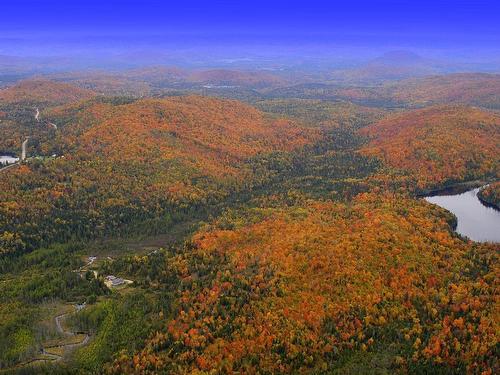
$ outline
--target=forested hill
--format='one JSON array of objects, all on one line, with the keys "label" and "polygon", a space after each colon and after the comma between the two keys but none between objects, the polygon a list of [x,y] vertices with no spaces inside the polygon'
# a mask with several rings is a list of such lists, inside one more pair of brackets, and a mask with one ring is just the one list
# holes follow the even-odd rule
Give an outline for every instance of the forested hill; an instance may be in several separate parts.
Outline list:
[{"label": "forested hill", "polygon": [[[131,355],[122,355],[109,367],[110,373],[260,373],[371,373],[374,364],[384,372],[407,373],[435,373],[474,372],[496,368],[494,280],[498,265],[493,246],[468,244],[450,235],[445,213],[424,203],[390,195],[361,194],[347,204],[328,202],[311,202],[273,209],[251,210],[244,214],[224,217],[211,228],[196,235],[192,244],[179,254],[167,259],[165,267],[177,277],[180,299],[172,319],[165,319],[163,328],[149,337],[144,349]],[[162,274],[150,273],[153,280],[161,285]],[[140,269],[140,261],[131,259],[129,267]]]},{"label": "forested hill", "polygon": [[445,104],[454,104],[471,105],[493,109],[500,109],[500,74],[470,73],[459,73],[455,74],[425,77],[425,78],[405,80],[389,86],[381,92],[382,97],[385,91],[393,100],[418,105]]},{"label": "forested hill", "polygon": [[390,116],[361,130],[360,133],[370,138],[370,142],[361,149],[364,154],[380,157],[393,167],[410,171],[416,178],[420,188],[429,187],[486,177],[495,178],[500,177],[500,116],[496,113],[471,107],[453,106],[437,106],[418,110],[410,111]]},{"label": "forested hill", "polygon": [[0,104],[7,103],[28,103],[35,104],[39,103],[46,104],[62,104],[84,99],[89,99],[97,94],[89,90],[80,88],[66,83],[60,83],[44,79],[29,79],[18,83],[10,87],[0,90]]},{"label": "forested hill", "polygon": [[[137,98],[96,95],[56,84],[44,103],[37,88],[29,99],[23,90],[5,89],[14,97],[1,103],[0,146],[10,153],[29,135],[29,159],[0,172],[0,367],[20,373],[198,374],[241,373],[361,374],[374,372],[404,374],[498,373],[498,244],[473,242],[453,232],[456,219],[452,214],[417,197],[422,191],[474,179],[499,179],[500,118],[497,112],[460,105],[440,105],[418,109],[380,108],[343,101],[284,97],[256,100],[256,107],[238,101],[194,95]],[[483,192],[484,199],[494,199],[496,184]]]},{"label": "forested hill", "polygon": [[145,99],[122,103],[110,100],[82,103],[54,109],[50,114],[54,121],[62,124],[62,136],[61,143],[75,146],[73,152],[90,154],[118,161],[140,161],[152,163],[164,160],[174,160],[194,166],[203,174],[221,176],[233,173],[238,163],[258,154],[279,151],[290,151],[310,143],[319,138],[319,133],[284,118],[272,118],[250,106],[233,100],[225,100],[196,96],[186,96],[161,99]]},{"label": "forested hill", "polygon": [[[291,151],[312,143],[320,137],[317,131],[302,127],[288,120],[272,118],[247,105],[234,101],[197,97],[180,97],[165,99],[148,99],[133,101],[93,100],[56,108],[46,113],[50,119],[59,125],[57,130],[44,130],[50,135],[40,140],[39,150],[45,150],[45,155],[57,155],[43,159],[37,159],[10,171],[1,181],[0,226],[5,239],[13,234],[15,239],[2,241],[0,247],[2,253],[33,249],[40,244],[73,237],[76,230],[79,237],[95,236],[133,229],[125,225],[139,221],[165,218],[184,210],[190,211],[209,202],[217,202],[235,189],[242,189],[266,178],[255,173],[248,160],[262,154]],[[60,223],[56,226],[52,225],[55,219]]]},{"label": "forested hill", "polygon": [[340,100],[347,100],[358,104],[381,108],[418,108],[426,106],[443,104],[470,105],[496,110],[500,109],[500,74],[475,73],[459,73],[444,75],[433,75],[425,77],[413,78],[392,82],[385,82],[378,85],[339,85],[335,80],[329,83],[322,82],[292,85],[276,88],[266,95],[278,98],[289,98],[318,99],[331,101]]}]

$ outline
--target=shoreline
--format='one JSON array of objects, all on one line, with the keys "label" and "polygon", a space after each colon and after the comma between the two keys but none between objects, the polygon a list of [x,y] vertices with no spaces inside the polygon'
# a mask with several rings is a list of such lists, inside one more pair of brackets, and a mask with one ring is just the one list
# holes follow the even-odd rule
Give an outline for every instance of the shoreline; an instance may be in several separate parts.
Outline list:
[{"label": "shoreline", "polygon": [[487,207],[494,209],[498,211],[500,211],[500,206],[494,203],[492,203],[486,200],[481,197],[480,192],[478,192],[477,196],[480,202]]},{"label": "shoreline", "polygon": [[416,194],[417,198],[422,198],[441,195],[453,195],[458,194],[495,182],[495,180],[471,180],[467,181],[454,183],[440,187],[440,188],[425,190]]}]

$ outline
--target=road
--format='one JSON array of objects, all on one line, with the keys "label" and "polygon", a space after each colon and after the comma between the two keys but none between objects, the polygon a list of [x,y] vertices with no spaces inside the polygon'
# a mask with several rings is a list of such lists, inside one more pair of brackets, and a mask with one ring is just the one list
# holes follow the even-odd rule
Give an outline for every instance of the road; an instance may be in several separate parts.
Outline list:
[{"label": "road", "polygon": [[8,170],[19,165],[19,162],[15,162],[17,163],[14,163],[2,168],[0,168],[0,173]]},{"label": "road", "polygon": [[[47,350],[61,348],[66,349],[79,347],[87,344],[90,338],[89,334],[85,333],[85,335],[83,339],[79,341],[65,344],[57,345],[47,346],[42,349],[42,354],[57,358],[52,359],[54,360],[60,360],[64,357],[61,355],[48,352]],[[67,330],[64,327],[61,320],[69,315],[73,314],[85,308],[85,304],[83,305],[78,305],[74,306],[75,310],[71,312],[62,314],[55,317],[56,329],[59,334],[67,337],[74,336],[78,335],[78,332],[75,332]]]},{"label": "road", "polygon": [[22,144],[22,148],[21,161],[24,161],[26,159],[27,153],[27,145],[29,138],[29,137],[25,139],[25,140]]},{"label": "road", "polygon": [[26,153],[27,145],[29,138],[28,136],[22,144],[22,153],[21,157],[19,161],[11,164],[5,167],[1,168],[0,169],[0,173],[6,171],[19,165],[22,160],[23,162],[26,158]]},{"label": "road", "polygon": [[[27,156],[27,146],[29,138],[28,136],[23,142],[22,145],[22,153],[19,162],[14,163],[2,168],[0,168],[0,172],[6,171],[18,165],[19,163],[20,162],[25,160]],[[35,119],[38,123],[40,120],[40,113],[39,108],[36,108]],[[51,122],[47,122],[47,124],[53,128],[54,130],[58,129],[57,125]]]},{"label": "road", "polygon": [[[72,349],[86,345],[90,339],[90,335],[85,332],[83,339],[76,341],[69,342],[65,344],[59,344],[43,346],[38,356],[16,367],[34,366],[33,365],[51,362],[56,362],[62,360],[67,353],[66,349]],[[85,304],[81,305],[74,305],[74,310],[63,314],[58,315],[54,318],[56,327],[58,334],[66,338],[74,336],[81,335],[82,333],[70,331],[65,329],[62,322],[66,317],[79,311],[85,307]],[[63,354],[59,354],[61,348]]]},{"label": "road", "polygon": [[[35,120],[38,122],[40,122],[40,112],[38,107],[37,106],[35,116]],[[47,125],[51,127],[55,130],[57,130],[58,129],[57,125],[51,122],[47,121],[45,121]]]}]

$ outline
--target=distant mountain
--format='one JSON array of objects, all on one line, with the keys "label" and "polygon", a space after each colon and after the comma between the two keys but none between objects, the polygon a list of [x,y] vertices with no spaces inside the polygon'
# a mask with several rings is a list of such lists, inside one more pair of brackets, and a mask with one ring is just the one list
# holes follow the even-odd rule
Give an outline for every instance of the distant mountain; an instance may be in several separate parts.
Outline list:
[{"label": "distant mountain", "polygon": [[473,107],[449,106],[434,106],[428,108],[405,112],[391,116],[362,129],[360,133],[372,139],[362,150],[363,154],[381,157],[390,165],[399,169],[409,170],[419,183],[420,187],[433,186],[461,180],[470,180],[487,176],[500,178],[500,115]]},{"label": "distant mountain", "polygon": [[220,86],[228,85],[229,86],[248,86],[252,87],[263,86],[273,86],[285,83],[283,79],[268,72],[247,70],[211,69],[213,70],[189,70],[176,67],[155,66],[143,68],[128,70],[118,74],[124,78],[142,80],[156,86],[163,84],[193,83]]},{"label": "distant mountain", "polygon": [[391,84],[387,84],[380,87],[350,87],[337,89],[330,95],[345,99],[365,103],[373,102],[381,104],[418,107],[435,104],[461,104],[479,106],[494,109],[500,109],[500,75],[483,73],[459,73],[404,80]]},{"label": "distant mountain", "polygon": [[12,86],[0,91],[0,103],[40,103],[63,104],[84,99],[88,99],[96,95],[94,92],[65,83],[56,82],[44,79],[31,79],[22,81]]},{"label": "distant mountain", "polygon": [[168,81],[172,82],[185,80],[189,73],[187,70],[178,67],[162,66],[150,66],[152,67],[147,67],[127,70],[120,75],[130,78],[150,82],[157,80],[162,81]]},{"label": "distant mountain", "polygon": [[447,68],[445,64],[426,58],[414,53],[405,51],[392,51],[384,54],[368,62],[357,68],[335,72],[332,79],[355,83],[374,83],[393,80],[399,80],[414,77],[418,77],[446,72]]},{"label": "distant mountain", "polygon": [[235,88],[254,90],[252,89],[273,88],[287,84],[287,80],[277,75],[267,72],[255,70],[233,70],[223,69],[201,70],[190,70],[169,66],[153,66],[119,71],[106,71],[102,70],[92,71],[79,71],[64,73],[59,73],[47,75],[48,79],[71,83],[80,87],[92,90],[101,94],[108,95],[149,96],[153,94],[163,94],[171,90],[191,90],[187,92],[201,93],[205,90],[211,90]]},{"label": "distant mountain", "polygon": [[454,74],[428,77],[403,81],[388,87],[380,92],[384,96],[389,96],[392,100],[421,105],[448,103],[473,105],[491,108],[500,109],[500,74],[472,73],[463,73],[459,74]]},{"label": "distant mountain", "polygon": [[26,74],[30,73],[32,74],[41,68],[44,65],[39,61],[35,61],[32,59],[14,56],[4,55],[0,55],[0,77],[4,75],[21,74]]},{"label": "distant mountain", "polygon": [[368,65],[391,66],[413,66],[421,64],[426,64],[431,61],[415,53],[408,51],[391,51],[384,54],[372,60]]},{"label": "distant mountain", "polygon": [[283,84],[285,81],[281,78],[268,72],[254,71],[242,71],[222,69],[215,70],[209,70],[193,72],[188,79],[193,82],[198,82],[215,85],[246,86],[258,87],[269,86],[275,86]]}]

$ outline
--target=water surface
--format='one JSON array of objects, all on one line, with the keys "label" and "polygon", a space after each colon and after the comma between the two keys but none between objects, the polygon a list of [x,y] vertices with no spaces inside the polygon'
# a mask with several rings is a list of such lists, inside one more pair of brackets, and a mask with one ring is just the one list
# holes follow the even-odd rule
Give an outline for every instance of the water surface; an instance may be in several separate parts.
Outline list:
[{"label": "water surface", "polygon": [[0,164],[4,165],[7,164],[11,164],[16,162],[19,161],[19,158],[10,156],[11,155],[0,155]]},{"label": "water surface", "polygon": [[457,225],[456,232],[471,239],[471,240],[481,242],[500,242],[500,211],[484,205],[477,196],[478,191],[482,188],[477,188],[459,194],[441,195],[428,196],[424,198],[429,202],[441,206],[454,214],[457,218]]}]

